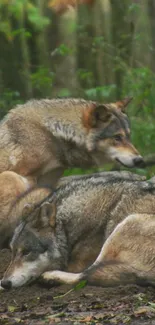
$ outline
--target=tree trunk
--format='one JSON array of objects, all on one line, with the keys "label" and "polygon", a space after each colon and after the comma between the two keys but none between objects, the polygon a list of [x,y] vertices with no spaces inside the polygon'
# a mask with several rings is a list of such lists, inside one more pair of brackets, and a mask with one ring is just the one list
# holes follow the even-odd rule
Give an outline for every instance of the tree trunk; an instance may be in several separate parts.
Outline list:
[{"label": "tree trunk", "polygon": [[77,68],[76,63],[76,36],[75,32],[76,14],[75,12],[70,12],[70,11],[63,14],[58,17],[58,51],[56,55],[57,59],[56,77],[57,93],[60,96],[65,96],[76,95],[77,87],[78,89],[77,83],[76,72]]},{"label": "tree trunk", "polygon": [[129,7],[130,1],[124,0],[126,1],[116,0],[110,0],[111,6],[111,13],[112,17],[111,22],[112,41],[113,45],[113,57],[115,68],[115,81],[117,88],[117,94],[118,98],[120,97],[122,92],[123,80],[125,73],[125,71],[130,64],[130,59],[132,51],[132,45],[134,29],[134,25],[133,21],[129,20]]},{"label": "tree trunk", "polygon": [[93,26],[93,7],[89,7],[85,5],[79,5],[77,11],[77,57],[78,77],[79,83],[81,87],[81,90],[94,87],[96,86],[97,82],[96,68],[93,55],[92,54],[92,44],[95,33]]},{"label": "tree trunk", "polygon": [[148,12],[150,25],[151,31],[152,45],[152,49],[151,66],[152,70],[155,72],[155,0],[148,0]]},{"label": "tree trunk", "polygon": [[[36,35],[36,40],[37,48],[38,58],[39,64],[44,66],[45,67],[49,68],[49,53],[47,44],[46,33],[46,29],[41,29],[43,30],[39,31],[37,37]],[[45,8],[45,0],[37,0],[36,3],[37,8],[39,9],[40,17],[42,17],[44,16]]]},{"label": "tree trunk", "polygon": [[30,98],[33,96],[33,92],[31,78],[30,56],[27,41],[25,34],[25,12],[26,12],[25,8],[26,2],[25,2],[21,11],[21,14],[19,22],[19,27],[21,30],[20,36],[21,46],[22,55],[23,63],[23,69],[22,73],[23,79],[24,84],[25,94],[26,99]]}]

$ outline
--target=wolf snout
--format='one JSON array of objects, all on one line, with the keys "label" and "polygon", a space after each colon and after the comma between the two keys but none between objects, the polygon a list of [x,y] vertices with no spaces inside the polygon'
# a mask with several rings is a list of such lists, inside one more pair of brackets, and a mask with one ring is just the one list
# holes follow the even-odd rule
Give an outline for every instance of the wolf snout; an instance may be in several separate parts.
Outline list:
[{"label": "wolf snout", "polygon": [[9,280],[2,280],[1,282],[1,286],[5,289],[11,289],[12,285],[11,281]]},{"label": "wolf snout", "polygon": [[134,158],[133,163],[134,161],[134,166],[137,167],[145,168],[143,167],[145,167],[145,163],[142,157],[143,156],[136,156],[138,157]]}]

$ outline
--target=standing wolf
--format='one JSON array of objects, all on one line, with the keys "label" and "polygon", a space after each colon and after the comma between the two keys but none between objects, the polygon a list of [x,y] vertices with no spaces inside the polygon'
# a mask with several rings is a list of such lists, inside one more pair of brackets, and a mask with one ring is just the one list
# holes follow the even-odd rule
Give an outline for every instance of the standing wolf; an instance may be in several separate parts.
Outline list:
[{"label": "standing wolf", "polygon": [[[105,285],[113,285],[123,283],[136,283],[137,279],[146,278],[150,280],[154,275],[155,265],[155,217],[153,214],[155,210],[155,184],[152,182],[142,181],[124,180],[113,177],[107,179],[97,175],[88,177],[75,179],[59,187],[54,196],[48,192],[48,196],[44,194],[45,189],[34,189],[24,201],[24,197],[17,204],[17,211],[19,203],[23,208],[26,203],[30,204],[24,210],[24,219],[16,228],[10,245],[12,252],[12,259],[1,283],[2,287],[6,288],[17,287],[35,279],[45,272],[43,277],[46,281],[51,280],[56,280],[61,282],[74,284],[82,279],[87,279],[89,283]],[[40,194],[41,201],[31,205]],[[15,215],[16,210],[13,210],[11,215]],[[91,267],[90,266],[97,259],[96,263]],[[26,212],[26,209],[31,210]]]},{"label": "standing wolf", "polygon": [[111,104],[104,104],[91,101],[86,101],[82,99],[73,99],[36,100],[32,100],[23,105],[19,105],[10,111],[2,121],[0,125],[0,173],[6,170],[11,170],[23,176],[35,176],[39,184],[54,185],[67,167],[79,167],[86,168],[94,166],[100,166],[108,160],[118,161],[125,166],[130,167],[138,166],[144,162],[139,154],[130,141],[130,128],[128,119],[125,113],[125,108],[131,99],[127,99]]}]

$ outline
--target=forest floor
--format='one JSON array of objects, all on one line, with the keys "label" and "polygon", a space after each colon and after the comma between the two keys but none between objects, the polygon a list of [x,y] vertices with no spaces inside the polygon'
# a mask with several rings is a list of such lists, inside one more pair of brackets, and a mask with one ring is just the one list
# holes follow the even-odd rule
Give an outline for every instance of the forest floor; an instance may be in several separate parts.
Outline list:
[{"label": "forest floor", "polygon": [[[47,288],[40,284],[33,284],[30,286],[24,287],[7,291],[0,290],[0,325],[10,325],[14,324],[33,325],[51,325],[55,324],[70,325],[80,325],[85,324],[90,325],[113,324],[120,325],[125,324],[140,325],[155,325],[155,290],[152,288],[141,288],[137,286],[131,286],[105,289],[98,287],[87,286],[83,288],[69,292],[70,287],[63,285],[63,286]],[[10,258],[10,253],[7,249],[0,252],[0,277],[1,277],[9,262]],[[60,297],[65,294],[67,294],[64,297]]]}]

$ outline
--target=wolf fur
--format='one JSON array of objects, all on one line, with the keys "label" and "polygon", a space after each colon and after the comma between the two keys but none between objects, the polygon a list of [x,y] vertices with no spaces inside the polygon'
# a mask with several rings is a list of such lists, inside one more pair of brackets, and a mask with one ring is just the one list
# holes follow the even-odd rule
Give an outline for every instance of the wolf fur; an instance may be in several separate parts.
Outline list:
[{"label": "wolf fur", "polygon": [[137,166],[143,163],[143,159],[130,141],[130,130],[129,121],[125,113],[125,109],[131,99],[125,99],[116,103],[106,104],[80,99],[59,99],[31,100],[22,105],[18,105],[7,114],[0,124],[0,173],[7,170],[13,171],[23,176],[27,176],[36,177],[38,184],[55,186],[58,180],[66,168],[79,167],[85,168],[102,166],[107,160],[116,161],[128,167],[132,167]]},{"label": "wolf fur", "polygon": [[25,192],[29,190],[34,186],[35,186],[35,179],[28,177],[27,178],[19,175],[11,171],[5,171],[0,174],[0,249],[5,246],[13,232],[13,220],[10,220],[9,216],[12,208],[13,202]]},{"label": "wolf fur", "polygon": [[[15,173],[10,171],[8,172],[4,172],[0,174],[0,205],[1,209],[0,222],[0,249],[7,248],[11,239],[14,230],[21,217],[23,209],[27,202],[31,201],[31,204],[35,204],[40,203],[40,200],[45,198],[51,193],[51,189],[46,188],[40,191],[40,188],[36,189],[31,195],[31,190],[36,184],[36,179],[26,178]],[[96,178],[101,177],[103,181],[108,179],[109,180],[116,178],[131,180],[144,180],[145,177],[127,171],[123,171],[119,172],[115,171],[116,172],[106,172],[96,173],[89,175],[84,175],[70,176],[61,178],[58,183],[58,187],[67,184],[72,180],[85,179],[92,177]]]},{"label": "wolf fur", "polygon": [[[154,243],[155,235],[154,219],[155,203],[155,182],[143,181],[123,180],[118,178],[104,179],[100,177],[89,176],[91,177],[73,180],[62,186],[57,190],[54,196],[52,194],[42,200],[36,205],[31,204],[36,190],[32,191],[26,206],[28,210],[23,212],[24,218],[16,228],[10,245],[12,252],[12,259],[10,264],[3,277],[1,285],[5,288],[17,287],[25,284],[37,278],[43,273],[43,279],[47,281],[51,281],[55,280],[59,282],[75,284],[82,279],[86,279],[90,284],[100,284],[104,286],[129,283],[136,283],[137,279],[153,279],[154,253],[155,247]],[[41,193],[45,189],[37,189]]]}]

